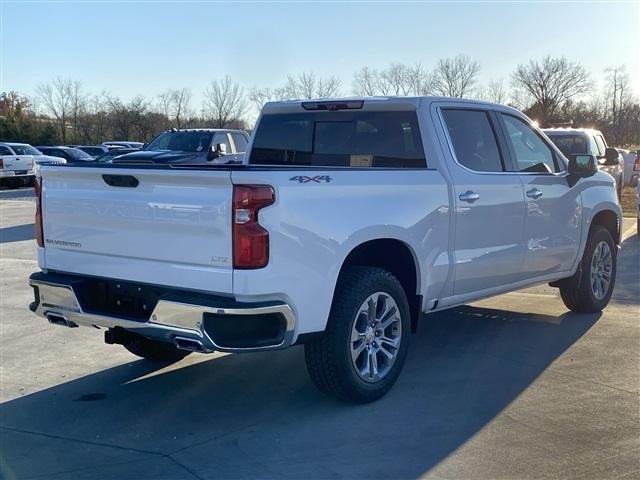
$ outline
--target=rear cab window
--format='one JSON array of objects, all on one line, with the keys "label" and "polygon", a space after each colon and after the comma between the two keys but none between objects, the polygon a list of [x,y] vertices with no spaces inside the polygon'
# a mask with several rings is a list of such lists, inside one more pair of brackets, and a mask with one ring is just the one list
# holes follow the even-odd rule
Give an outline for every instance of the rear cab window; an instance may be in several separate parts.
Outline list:
[{"label": "rear cab window", "polygon": [[254,136],[249,163],[255,165],[310,166],[378,168],[427,168],[416,112],[412,111],[310,111],[297,113],[267,114],[262,116]]}]

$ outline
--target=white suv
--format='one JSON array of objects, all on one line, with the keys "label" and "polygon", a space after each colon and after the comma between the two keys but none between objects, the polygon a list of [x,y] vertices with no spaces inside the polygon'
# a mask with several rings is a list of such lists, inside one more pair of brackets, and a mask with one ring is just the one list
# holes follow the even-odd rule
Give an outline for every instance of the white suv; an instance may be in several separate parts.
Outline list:
[{"label": "white suv", "polygon": [[601,132],[597,130],[589,129],[557,128],[559,129],[544,129],[543,131],[566,156],[580,154],[584,154],[595,155],[598,160],[600,170],[610,174],[616,180],[616,190],[620,200],[624,183],[624,159],[617,149],[608,146]]}]

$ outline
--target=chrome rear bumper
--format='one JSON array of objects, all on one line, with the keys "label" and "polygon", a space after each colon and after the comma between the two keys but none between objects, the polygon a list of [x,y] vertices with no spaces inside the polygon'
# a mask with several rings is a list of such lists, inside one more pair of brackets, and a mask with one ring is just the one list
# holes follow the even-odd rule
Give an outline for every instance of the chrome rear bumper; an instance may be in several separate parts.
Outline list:
[{"label": "chrome rear bumper", "polygon": [[[260,351],[286,348],[292,344],[295,330],[295,319],[292,309],[286,303],[260,304],[254,307],[244,303],[237,307],[203,305],[161,298],[157,303],[148,320],[135,320],[106,315],[91,313],[84,311],[78,296],[71,285],[31,278],[30,283],[37,295],[36,301],[29,306],[35,314],[47,319],[50,323],[69,327],[88,326],[107,328],[122,328],[153,339],[174,343],[179,348],[207,352],[217,351],[234,352]],[[220,345],[213,340],[205,327],[205,313],[215,322],[215,316],[250,316],[281,315],[284,320],[285,330],[276,343],[266,345],[242,347]]]}]

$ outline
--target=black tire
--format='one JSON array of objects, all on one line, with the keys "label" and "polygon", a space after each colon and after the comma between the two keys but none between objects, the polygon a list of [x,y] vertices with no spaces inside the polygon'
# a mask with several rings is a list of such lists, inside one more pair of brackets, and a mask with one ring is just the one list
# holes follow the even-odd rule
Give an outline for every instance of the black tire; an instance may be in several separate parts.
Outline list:
[{"label": "black tire", "polygon": [[[359,403],[365,403],[377,400],[387,393],[396,381],[404,364],[408,348],[410,329],[410,312],[406,293],[397,278],[387,271],[379,268],[356,266],[344,271],[339,278],[326,330],[321,336],[309,341],[305,345],[305,358],[308,372],[314,384],[323,392],[343,400]],[[368,297],[378,292],[383,292],[390,296],[396,303],[400,317],[401,333],[395,359],[384,377],[374,382],[363,380],[358,374],[351,358],[351,334],[358,310]]]},{"label": "black tire", "polygon": [[[574,276],[560,282],[560,295],[566,307],[575,312],[586,313],[593,313],[598,312],[606,307],[610,299],[615,285],[616,273],[616,268],[617,248],[609,231],[605,228],[596,224],[590,230],[585,249],[579,269]],[[608,244],[612,256],[611,279],[606,294],[599,300],[592,291],[591,278],[591,267],[593,255],[598,244],[603,241]]]},{"label": "black tire", "polygon": [[152,340],[142,336],[131,334],[127,341],[123,346],[131,353],[145,359],[156,362],[176,362],[182,359],[192,352],[184,350],[180,350],[170,343]]}]

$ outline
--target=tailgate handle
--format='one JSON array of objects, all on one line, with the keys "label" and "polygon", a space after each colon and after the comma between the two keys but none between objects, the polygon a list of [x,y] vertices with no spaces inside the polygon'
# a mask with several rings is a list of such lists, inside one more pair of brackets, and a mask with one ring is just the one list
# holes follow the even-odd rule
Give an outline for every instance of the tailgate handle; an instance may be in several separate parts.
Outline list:
[{"label": "tailgate handle", "polygon": [[137,187],[139,183],[138,179],[131,175],[123,175],[103,174],[102,177],[105,183],[111,186],[116,187],[126,187],[133,188]]}]

